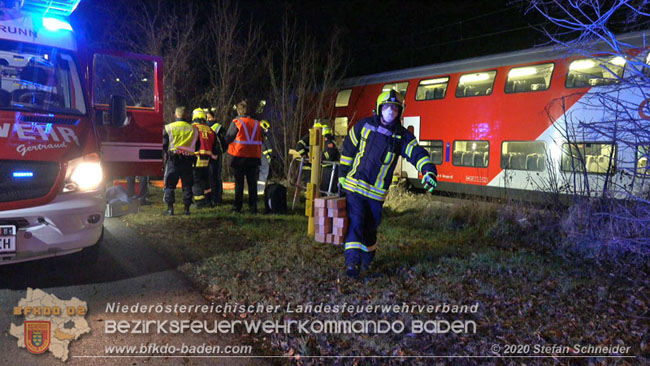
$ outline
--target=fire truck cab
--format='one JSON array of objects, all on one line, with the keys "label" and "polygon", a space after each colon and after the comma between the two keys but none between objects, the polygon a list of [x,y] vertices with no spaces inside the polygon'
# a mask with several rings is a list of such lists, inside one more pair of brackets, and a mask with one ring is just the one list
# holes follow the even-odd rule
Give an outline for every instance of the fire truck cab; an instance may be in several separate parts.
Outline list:
[{"label": "fire truck cab", "polygon": [[77,38],[67,19],[81,0],[24,0],[15,2],[13,7],[0,9],[0,265],[69,254],[92,247],[101,240],[106,206],[105,181],[110,177],[137,175],[161,175],[161,134],[163,122],[162,89],[162,61],[159,57],[107,51],[91,52]]}]

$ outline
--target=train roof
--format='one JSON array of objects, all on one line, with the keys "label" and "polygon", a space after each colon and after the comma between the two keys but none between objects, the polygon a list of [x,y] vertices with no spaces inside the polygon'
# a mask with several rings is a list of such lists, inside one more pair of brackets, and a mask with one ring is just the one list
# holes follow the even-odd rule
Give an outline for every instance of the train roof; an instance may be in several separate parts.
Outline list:
[{"label": "train roof", "polygon": [[[448,62],[386,72],[344,79],[341,83],[341,88],[405,80],[475,70],[481,70],[489,68],[517,64],[530,63],[552,59],[562,58],[577,54],[579,51],[569,48],[555,45],[551,45],[510,52],[453,61]],[[647,47],[646,36],[650,36],[650,30],[628,33],[617,36],[617,40],[630,48]],[[594,51],[606,51],[612,48],[600,42]]]}]

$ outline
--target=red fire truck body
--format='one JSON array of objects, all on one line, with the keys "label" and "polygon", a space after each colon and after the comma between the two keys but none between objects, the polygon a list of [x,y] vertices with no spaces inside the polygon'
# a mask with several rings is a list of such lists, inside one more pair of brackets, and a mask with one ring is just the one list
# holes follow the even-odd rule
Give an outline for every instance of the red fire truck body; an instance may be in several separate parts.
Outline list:
[{"label": "red fire truck body", "polygon": [[[22,1],[22,8],[0,9],[0,265],[74,253],[86,248],[94,249],[102,236],[106,198],[104,181],[109,177],[136,175],[161,175],[161,133],[163,121],[162,90],[162,60],[158,57],[117,52],[90,52],[77,38],[66,19],[80,0],[47,1]],[[61,8],[54,9],[52,3],[59,3]]]}]

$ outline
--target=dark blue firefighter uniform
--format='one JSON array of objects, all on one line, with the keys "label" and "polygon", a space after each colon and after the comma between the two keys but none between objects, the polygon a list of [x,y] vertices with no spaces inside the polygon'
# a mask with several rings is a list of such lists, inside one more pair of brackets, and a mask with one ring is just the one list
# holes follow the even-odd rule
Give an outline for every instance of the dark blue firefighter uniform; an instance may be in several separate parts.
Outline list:
[{"label": "dark blue firefighter uniform", "polygon": [[183,198],[183,202],[186,207],[192,204],[193,169],[193,165],[195,161],[195,157],[178,154],[169,154],[164,176],[165,187],[163,196],[165,203],[170,204],[175,203],[175,189],[180,177],[182,184]]},{"label": "dark blue firefighter uniform", "polygon": [[367,269],[375,254],[377,238],[377,229],[380,223],[383,203],[388,191],[398,156],[402,156],[422,173],[431,172],[438,174],[435,165],[431,162],[428,152],[418,145],[414,135],[398,123],[388,126],[382,125],[378,116],[361,119],[350,131],[345,140],[341,157],[341,176],[345,178],[342,187],[346,194],[349,219],[349,227],[345,242],[346,265],[361,264],[362,269]]}]

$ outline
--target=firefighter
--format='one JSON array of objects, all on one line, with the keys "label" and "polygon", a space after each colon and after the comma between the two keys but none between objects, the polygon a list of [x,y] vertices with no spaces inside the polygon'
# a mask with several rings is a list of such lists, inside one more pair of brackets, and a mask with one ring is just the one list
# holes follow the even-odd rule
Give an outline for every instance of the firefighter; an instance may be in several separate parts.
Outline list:
[{"label": "firefighter", "polygon": [[199,148],[195,153],[196,159],[193,171],[193,177],[194,183],[192,188],[195,205],[199,208],[210,206],[211,190],[209,182],[209,172],[208,168],[210,161],[217,161],[217,151],[218,147],[216,143],[216,136],[213,130],[207,126],[207,117],[205,111],[200,108],[196,108],[192,114],[192,124],[196,129],[198,134]]},{"label": "firefighter", "polygon": [[[336,146],[335,138],[334,137],[329,126],[316,121],[313,126],[313,128],[322,128],[322,134],[325,138],[325,142],[322,155],[322,160],[327,161],[339,161],[340,154]],[[304,158],[308,157],[310,147],[309,142],[309,134],[307,134],[298,141],[295,150]]]},{"label": "firefighter", "polygon": [[175,196],[174,192],[180,177],[182,183],[184,210],[184,214],[189,215],[192,201],[193,167],[195,159],[194,153],[197,146],[198,134],[194,126],[187,122],[187,115],[185,107],[177,107],[175,111],[175,122],[165,125],[163,133],[163,151],[165,155],[166,165],[164,180],[164,201],[168,204],[167,215],[174,215],[173,205],[175,201]]},{"label": "firefighter", "polygon": [[208,167],[210,188],[212,192],[210,199],[210,203],[212,207],[222,204],[223,188],[223,184],[221,176],[222,168],[223,156],[226,146],[224,138],[225,134],[222,124],[216,121],[216,110],[214,108],[207,112],[206,111],[208,124],[214,132],[216,137],[215,144],[217,144],[217,159],[211,159]]},{"label": "firefighter", "polygon": [[258,194],[263,193],[267,182],[270,177],[271,170],[271,166],[273,150],[272,148],[270,123],[266,120],[261,120],[260,125],[262,129],[263,135],[262,156],[259,176],[258,181]]},{"label": "firefighter", "polygon": [[245,99],[235,105],[238,114],[231,123],[226,133],[225,140],[228,145],[228,152],[232,157],[231,167],[233,168],[235,177],[235,199],[233,211],[240,212],[243,204],[244,179],[246,179],[248,186],[249,202],[249,206],[251,213],[257,213],[257,184],[261,160],[263,139],[262,134],[262,129],[259,121],[254,118],[249,114],[253,111],[249,109],[249,101]]},{"label": "firefighter", "polygon": [[[340,157],[340,154],[334,137],[329,126],[325,124],[315,121],[313,128],[322,128],[321,132],[324,137],[324,145],[321,160],[323,161],[322,166],[322,175],[323,179],[321,183],[320,189],[324,191],[328,191],[331,178],[332,170],[336,168],[330,163],[326,162],[338,161]],[[309,139],[309,133],[300,139],[295,149],[303,158],[307,158],[310,150]],[[304,164],[302,177],[308,181],[309,179],[311,167],[309,164]],[[334,174],[334,184],[336,183],[337,173],[335,169]]]},{"label": "firefighter", "polygon": [[341,178],[339,178],[343,193],[346,197],[349,217],[349,228],[345,241],[345,254],[346,274],[350,277],[356,278],[362,270],[368,269],[375,255],[377,235],[377,229],[381,220],[383,202],[386,197],[398,156],[401,156],[416,167],[423,175],[422,182],[430,192],[437,186],[437,171],[426,150],[418,145],[415,136],[400,124],[405,106],[404,97],[395,89],[381,93],[378,97],[374,115],[361,120],[351,128],[343,144],[343,152],[340,159],[341,167]]}]

